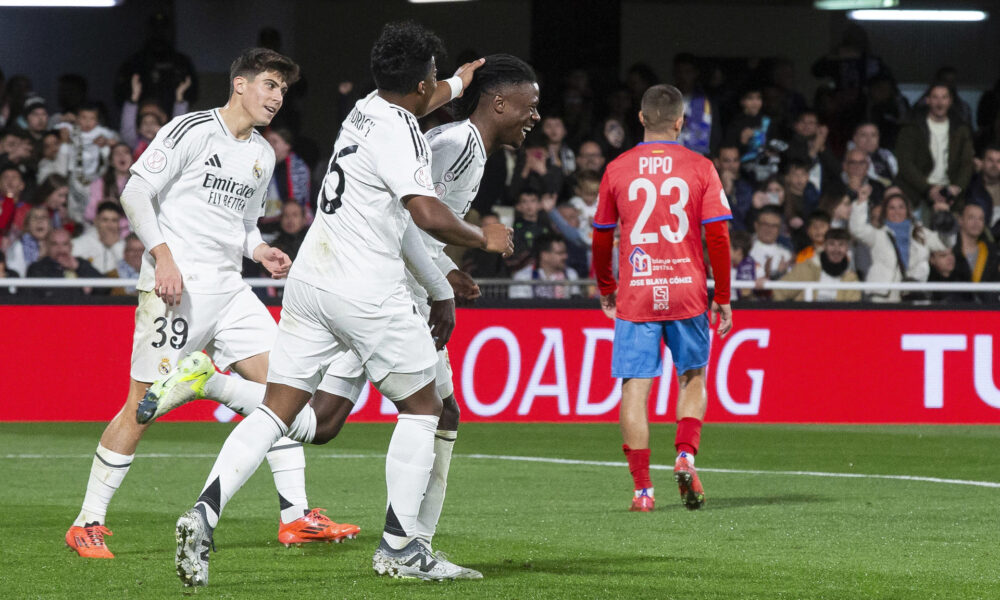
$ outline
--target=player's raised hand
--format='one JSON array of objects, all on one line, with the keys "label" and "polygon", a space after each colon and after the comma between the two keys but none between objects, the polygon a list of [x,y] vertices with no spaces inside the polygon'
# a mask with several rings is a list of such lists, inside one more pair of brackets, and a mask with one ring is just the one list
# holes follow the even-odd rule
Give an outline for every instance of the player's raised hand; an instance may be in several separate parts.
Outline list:
[{"label": "player's raised hand", "polygon": [[470,275],[460,270],[454,269],[447,274],[446,277],[454,292],[456,298],[468,301],[473,300],[481,296],[481,291],[479,287]]},{"label": "player's raised hand", "polygon": [[454,329],[456,320],[455,313],[455,304],[454,299],[450,299],[432,302],[428,322],[431,330],[431,334],[437,350],[441,350],[447,344]]},{"label": "player's raised hand", "polygon": [[[463,86],[463,92],[471,83],[475,70],[482,66],[485,62],[485,58],[480,58],[476,60],[462,65],[456,70],[455,75],[461,79]],[[459,93],[459,97],[463,96]]]},{"label": "player's raised hand", "polygon": [[607,295],[602,295],[600,299],[601,308],[605,315],[610,319],[614,320],[616,317],[616,292],[613,292]]},{"label": "player's raised hand", "polygon": [[255,251],[255,258],[270,272],[273,279],[281,279],[287,276],[291,265],[291,259],[282,251],[276,248],[263,244]]},{"label": "player's raised hand", "polygon": [[720,338],[725,338],[731,330],[733,325],[731,304],[718,305],[714,300],[711,305],[710,318],[710,323],[714,325],[718,314],[719,319],[719,324],[717,330]]},{"label": "player's raised hand", "polygon": [[481,248],[489,252],[502,254],[505,258],[511,256],[514,250],[513,241],[513,230],[501,223],[492,223],[482,227],[483,234],[485,241]]}]

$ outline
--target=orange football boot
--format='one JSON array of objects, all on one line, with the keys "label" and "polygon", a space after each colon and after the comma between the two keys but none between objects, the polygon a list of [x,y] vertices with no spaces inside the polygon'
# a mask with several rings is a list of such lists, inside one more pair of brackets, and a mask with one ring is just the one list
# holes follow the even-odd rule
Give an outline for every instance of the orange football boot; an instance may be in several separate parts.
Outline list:
[{"label": "orange football boot", "polygon": [[339,524],[332,521],[323,513],[327,509],[315,508],[305,515],[287,524],[279,521],[278,541],[288,547],[294,544],[299,545],[303,543],[322,541],[340,543],[345,539],[354,539],[360,531],[360,527],[349,524]]},{"label": "orange football boot", "polygon": [[682,454],[676,459],[674,473],[676,482],[677,482],[682,502],[688,510],[695,510],[699,509],[704,505],[706,500],[704,491],[694,467],[687,458],[686,452]]},{"label": "orange football boot", "polygon": [[105,544],[104,535],[114,535],[103,525],[93,522],[82,527],[73,525],[67,532],[65,538],[67,546],[76,551],[81,557],[90,558],[103,558],[110,559],[114,557]]},{"label": "orange football boot", "polygon": [[638,496],[634,496],[629,511],[634,512],[649,512],[654,510],[655,501],[654,497],[647,492],[647,489],[643,489]]}]

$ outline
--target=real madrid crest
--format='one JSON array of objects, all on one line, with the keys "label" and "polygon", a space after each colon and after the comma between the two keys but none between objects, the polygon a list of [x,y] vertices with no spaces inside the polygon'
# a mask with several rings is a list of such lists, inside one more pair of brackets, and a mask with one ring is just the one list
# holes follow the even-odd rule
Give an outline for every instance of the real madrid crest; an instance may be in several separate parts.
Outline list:
[{"label": "real madrid crest", "polygon": [[167,358],[163,358],[160,362],[158,368],[159,372],[163,375],[168,375],[171,370],[170,360]]},{"label": "real madrid crest", "polygon": [[256,179],[260,179],[262,175],[262,170],[259,163],[259,159],[254,163],[253,170],[253,174]]}]

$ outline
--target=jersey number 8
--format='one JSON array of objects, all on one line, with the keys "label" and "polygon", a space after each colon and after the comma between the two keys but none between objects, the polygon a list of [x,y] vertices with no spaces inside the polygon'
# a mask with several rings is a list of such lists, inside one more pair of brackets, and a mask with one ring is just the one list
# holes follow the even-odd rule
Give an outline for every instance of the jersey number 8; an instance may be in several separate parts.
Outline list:
[{"label": "jersey number 8", "polygon": [[[639,200],[639,191],[645,192],[645,199],[644,204],[630,236],[631,245],[652,244],[657,243],[658,237],[656,232],[644,233],[643,229],[653,212],[658,196],[655,184],[647,178],[637,178],[630,184],[628,192],[629,201]],[[669,210],[678,218],[678,226],[676,232],[666,224],[659,228],[659,232],[668,242],[675,243],[681,242],[688,232],[690,227],[685,208],[689,198],[689,187],[685,180],[678,177],[670,177],[661,184],[659,191],[659,196],[669,196],[672,190],[678,190],[678,199],[670,205]]]}]

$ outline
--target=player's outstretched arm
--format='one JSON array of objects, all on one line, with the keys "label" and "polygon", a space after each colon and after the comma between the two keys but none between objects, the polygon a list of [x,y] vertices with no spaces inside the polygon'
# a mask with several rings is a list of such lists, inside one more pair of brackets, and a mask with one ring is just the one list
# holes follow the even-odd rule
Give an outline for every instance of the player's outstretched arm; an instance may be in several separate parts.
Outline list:
[{"label": "player's outstretched arm", "polygon": [[[461,96],[464,89],[470,85],[474,71],[485,63],[485,58],[481,58],[474,61],[464,64],[457,69],[455,75],[449,80],[439,81],[437,87],[425,113],[417,116],[421,117],[425,116],[456,98]],[[456,94],[454,89],[450,84],[450,80],[454,80],[456,77],[462,88]]]},{"label": "player's outstretched arm", "polygon": [[445,243],[481,249],[506,256],[513,254],[513,230],[501,224],[492,224],[481,228],[459,219],[451,210],[438,199],[430,196],[411,195],[403,198],[404,205],[410,212],[415,224],[435,238]]}]

